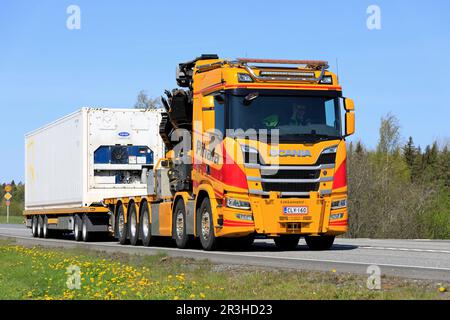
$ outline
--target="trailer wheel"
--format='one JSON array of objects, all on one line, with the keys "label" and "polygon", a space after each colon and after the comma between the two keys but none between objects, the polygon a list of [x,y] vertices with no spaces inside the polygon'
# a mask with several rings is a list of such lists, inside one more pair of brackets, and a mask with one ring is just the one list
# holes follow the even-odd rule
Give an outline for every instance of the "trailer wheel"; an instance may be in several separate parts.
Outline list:
[{"label": "trailer wheel", "polygon": [[117,228],[117,235],[119,242],[119,243],[123,245],[127,243],[127,235],[128,231],[127,224],[125,221],[125,215],[123,207],[123,204],[120,204],[117,209],[117,220],[116,224]]},{"label": "trailer wheel", "polygon": [[275,238],[274,239],[276,245],[278,249],[285,250],[293,250],[297,248],[299,240],[300,240],[300,235],[280,235],[279,237]]},{"label": "trailer wheel", "polygon": [[89,219],[87,215],[85,213],[82,218],[82,230],[81,228],[82,240],[85,242],[89,242],[91,237],[92,233],[88,231],[88,219]]},{"label": "trailer wheel", "polygon": [[79,215],[75,215],[74,220],[74,237],[75,241],[81,241],[82,239],[82,233],[81,235],[82,229],[82,221],[80,216]]},{"label": "trailer wheel", "polygon": [[128,214],[128,230],[130,238],[130,244],[134,246],[136,246],[138,242],[139,236],[139,227],[136,214],[136,207],[134,203],[131,203],[131,205],[129,205]]},{"label": "trailer wheel", "polygon": [[323,250],[327,250],[331,248],[334,242],[335,236],[305,236],[305,240],[309,248],[310,249],[316,251]]},{"label": "trailer wheel", "polygon": [[199,220],[198,224],[200,232],[199,231],[200,237],[200,241],[203,249],[209,251],[217,249],[217,239],[214,234],[214,227],[213,223],[211,206],[209,198],[204,198],[201,204],[200,209]]},{"label": "trailer wheel", "polygon": [[50,230],[48,228],[48,217],[46,216],[43,217],[43,222],[42,237],[45,238],[49,238],[50,236]]},{"label": "trailer wheel", "polygon": [[33,238],[34,237],[38,237],[38,217],[35,215],[33,215],[32,220],[32,227],[31,229]]},{"label": "trailer wheel", "polygon": [[44,221],[42,216],[40,214],[38,217],[38,237],[41,238],[43,237],[43,227]]},{"label": "trailer wheel", "polygon": [[140,214],[140,224],[139,222],[140,230],[140,236],[142,240],[144,246],[150,246],[152,238],[151,233],[151,227],[149,210],[147,202],[145,202],[142,206]]},{"label": "trailer wheel", "polygon": [[176,204],[173,213],[173,217],[172,222],[173,220],[172,234],[178,248],[183,249],[189,247],[191,243],[191,239],[187,233],[186,224],[186,212],[184,203],[182,199],[179,199]]}]

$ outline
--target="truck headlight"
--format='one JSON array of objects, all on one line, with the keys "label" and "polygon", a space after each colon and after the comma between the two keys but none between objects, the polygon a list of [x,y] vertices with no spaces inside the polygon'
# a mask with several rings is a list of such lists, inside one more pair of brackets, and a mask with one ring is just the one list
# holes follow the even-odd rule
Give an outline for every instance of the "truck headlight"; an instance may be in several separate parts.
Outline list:
[{"label": "truck headlight", "polygon": [[329,147],[323,150],[321,154],[330,154],[338,152],[337,151],[337,146],[338,148],[337,144],[336,146]]},{"label": "truck headlight", "polygon": [[344,217],[344,213],[338,213],[336,214],[331,214],[329,220],[333,220],[342,219]]},{"label": "truck headlight", "polygon": [[230,198],[226,198],[226,206],[230,208],[245,210],[249,210],[251,209],[249,201],[246,201],[238,199]]},{"label": "truck headlight", "polygon": [[342,199],[333,201],[332,200],[331,207],[332,210],[337,209],[343,208],[347,207],[347,199]]}]

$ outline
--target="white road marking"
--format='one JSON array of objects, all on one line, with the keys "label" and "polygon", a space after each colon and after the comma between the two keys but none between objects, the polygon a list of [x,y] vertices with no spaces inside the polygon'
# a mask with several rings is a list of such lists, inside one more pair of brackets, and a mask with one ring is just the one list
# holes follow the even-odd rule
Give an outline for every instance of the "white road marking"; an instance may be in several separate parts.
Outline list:
[{"label": "white road marking", "polygon": [[446,250],[426,249],[409,248],[393,247],[370,246],[369,246],[358,246],[358,248],[367,249],[383,250],[402,251],[424,252],[439,253],[445,253],[450,254],[450,251]]},{"label": "white road marking", "polygon": [[5,228],[1,227],[0,230],[2,230],[15,231],[20,230],[25,231],[24,229],[18,228]]}]

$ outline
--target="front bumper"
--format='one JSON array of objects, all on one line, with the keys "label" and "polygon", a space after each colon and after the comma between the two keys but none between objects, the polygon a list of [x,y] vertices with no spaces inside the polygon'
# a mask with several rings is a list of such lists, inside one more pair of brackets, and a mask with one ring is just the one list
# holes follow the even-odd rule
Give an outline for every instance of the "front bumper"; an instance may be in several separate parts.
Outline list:
[{"label": "front bumper", "polygon": [[[274,193],[267,197],[256,196],[252,195],[248,197],[251,204],[251,211],[247,211],[228,208],[219,208],[219,220],[221,224],[216,230],[216,235],[228,237],[244,235],[254,233],[269,236],[276,236],[284,234],[317,235],[321,234],[334,235],[339,235],[347,232],[348,226],[348,215],[347,208],[342,208],[335,210],[331,210],[331,201],[344,197],[341,195],[334,195],[321,197],[318,192],[311,192],[310,198],[280,198]],[[297,214],[288,214],[284,213],[286,207],[292,208],[299,207],[303,208],[307,206],[307,213]],[[253,220],[241,219],[243,215],[249,215],[253,216]]]}]

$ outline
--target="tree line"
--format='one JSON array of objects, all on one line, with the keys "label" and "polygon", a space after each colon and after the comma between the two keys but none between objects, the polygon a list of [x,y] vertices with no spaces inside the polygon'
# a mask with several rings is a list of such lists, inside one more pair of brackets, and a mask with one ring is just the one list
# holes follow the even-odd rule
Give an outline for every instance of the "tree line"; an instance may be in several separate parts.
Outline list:
[{"label": "tree line", "polygon": [[391,113],[381,119],[378,144],[375,150],[370,150],[364,146],[362,142],[350,143],[348,149],[349,222],[349,228],[348,237],[393,238],[450,238],[450,154],[448,141],[440,147],[436,141],[423,150],[415,144],[411,136],[403,146],[401,142],[400,127],[397,118]]}]

